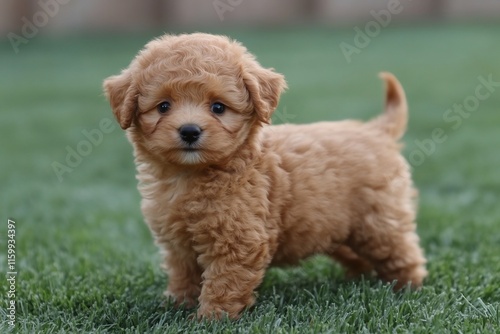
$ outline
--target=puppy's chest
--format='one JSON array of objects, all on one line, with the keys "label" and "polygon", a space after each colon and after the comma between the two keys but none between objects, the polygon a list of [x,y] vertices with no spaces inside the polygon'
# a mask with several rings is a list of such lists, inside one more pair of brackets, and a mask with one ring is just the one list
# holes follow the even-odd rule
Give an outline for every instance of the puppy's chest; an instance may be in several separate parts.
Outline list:
[{"label": "puppy's chest", "polygon": [[200,252],[200,245],[211,245],[221,236],[233,236],[237,230],[239,238],[242,230],[261,229],[267,229],[265,218],[268,214],[268,192],[264,178],[254,174],[236,175],[228,173],[213,173],[205,176],[175,177],[150,183],[153,188],[143,190],[143,210],[146,220],[158,243],[166,245],[171,249]]},{"label": "puppy's chest", "polygon": [[190,216],[190,212],[186,209],[189,207],[190,203],[197,200],[196,196],[190,190],[190,185],[188,181],[182,178],[176,178],[166,181],[161,190],[160,197],[157,204],[165,214],[168,225],[178,220],[188,223]]},{"label": "puppy's chest", "polygon": [[181,234],[185,237],[193,228],[198,222],[209,216],[218,213],[217,204],[222,196],[224,190],[217,185],[207,183],[201,185],[184,178],[174,178],[163,183],[163,186],[159,189],[160,195],[156,200],[156,205],[164,218],[164,230],[168,232],[172,238],[178,238],[177,234]]},{"label": "puppy's chest", "polygon": [[178,213],[178,208],[182,207],[182,202],[188,192],[188,184],[182,177],[173,177],[166,180],[158,180],[139,187],[141,194],[143,198],[141,208],[148,224],[156,236],[167,237],[169,233],[170,227],[175,221],[185,221]]}]

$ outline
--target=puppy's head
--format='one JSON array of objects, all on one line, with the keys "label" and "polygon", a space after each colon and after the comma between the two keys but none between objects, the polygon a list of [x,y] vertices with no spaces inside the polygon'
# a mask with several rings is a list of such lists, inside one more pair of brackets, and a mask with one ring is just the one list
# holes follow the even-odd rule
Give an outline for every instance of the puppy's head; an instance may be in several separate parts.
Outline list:
[{"label": "puppy's head", "polygon": [[230,157],[244,145],[251,134],[264,123],[268,123],[279,101],[280,94],[286,87],[284,77],[270,69],[262,68],[252,55],[240,44],[225,37],[198,33],[178,36],[166,35],[150,42],[121,74],[107,78],[104,82],[104,89],[115,116],[121,127],[129,130],[129,137],[135,145],[164,161],[178,165],[218,164]]}]

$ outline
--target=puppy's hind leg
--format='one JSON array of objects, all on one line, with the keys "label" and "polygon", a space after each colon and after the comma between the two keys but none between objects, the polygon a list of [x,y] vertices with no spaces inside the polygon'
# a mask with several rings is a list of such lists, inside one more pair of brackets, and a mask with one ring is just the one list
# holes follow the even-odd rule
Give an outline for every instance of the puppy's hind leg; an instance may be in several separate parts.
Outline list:
[{"label": "puppy's hind leg", "polygon": [[416,233],[415,216],[415,205],[414,200],[416,193],[408,179],[400,180],[390,182],[384,189],[366,189],[365,196],[367,207],[362,219],[352,232],[349,244],[355,252],[372,264],[379,277],[388,282],[396,281],[395,290],[400,289],[409,283],[414,288],[420,286],[427,274],[425,267],[426,260],[419,244],[419,238]]},{"label": "puppy's hind leg", "polygon": [[363,275],[367,275],[372,273],[373,267],[370,262],[362,258],[346,245],[341,245],[330,255],[333,259],[340,263],[346,270],[346,276],[349,278],[356,278]]},{"label": "puppy's hind leg", "polygon": [[[427,272],[424,266],[426,262],[422,250],[419,246],[419,239],[415,232],[410,231],[399,234],[393,241],[387,241],[387,246],[392,248],[391,254],[384,255],[383,246],[380,248],[375,247],[372,253],[372,257],[375,269],[379,277],[385,281],[390,282],[396,281],[395,290],[398,290],[409,284],[413,288],[417,288],[421,286],[425,277],[427,276]],[[382,252],[378,252],[379,248]]]},{"label": "puppy's hind leg", "polygon": [[397,220],[387,215],[373,213],[367,216],[363,223],[362,232],[356,234],[353,240],[352,246],[362,256],[370,261],[379,277],[385,281],[390,282],[396,281],[395,290],[398,290],[409,284],[414,288],[421,286],[427,272],[424,266],[426,262],[422,250],[419,245],[419,239],[415,231],[415,226],[408,214],[404,217]]}]

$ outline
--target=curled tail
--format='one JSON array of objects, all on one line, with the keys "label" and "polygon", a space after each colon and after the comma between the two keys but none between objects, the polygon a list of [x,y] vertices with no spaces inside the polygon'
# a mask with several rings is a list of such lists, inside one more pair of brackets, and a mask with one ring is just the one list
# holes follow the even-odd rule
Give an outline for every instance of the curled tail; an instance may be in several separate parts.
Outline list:
[{"label": "curled tail", "polygon": [[371,121],[371,123],[395,139],[400,139],[404,134],[407,126],[408,118],[408,109],[406,97],[403,87],[398,80],[393,74],[386,72],[380,72],[379,77],[385,81],[386,87],[385,109],[383,114]]}]

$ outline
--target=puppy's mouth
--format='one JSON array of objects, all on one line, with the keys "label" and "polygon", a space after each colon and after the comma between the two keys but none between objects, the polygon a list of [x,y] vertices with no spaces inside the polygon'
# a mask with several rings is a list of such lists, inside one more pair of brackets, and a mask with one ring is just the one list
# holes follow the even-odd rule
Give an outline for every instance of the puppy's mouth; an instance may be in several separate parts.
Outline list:
[{"label": "puppy's mouth", "polygon": [[186,147],[181,147],[180,150],[184,152],[195,152],[200,151],[200,148],[199,147],[189,146],[184,146]]},{"label": "puppy's mouth", "polygon": [[182,148],[182,151],[185,152],[197,152],[201,149],[195,148]]}]

